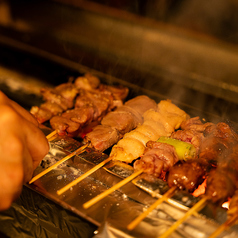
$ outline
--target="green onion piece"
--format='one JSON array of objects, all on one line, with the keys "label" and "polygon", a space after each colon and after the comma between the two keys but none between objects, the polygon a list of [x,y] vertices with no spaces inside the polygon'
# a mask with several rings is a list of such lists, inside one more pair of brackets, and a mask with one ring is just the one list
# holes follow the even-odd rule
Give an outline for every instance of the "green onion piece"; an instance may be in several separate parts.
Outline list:
[{"label": "green onion piece", "polygon": [[179,159],[187,161],[185,160],[193,159],[195,157],[196,153],[196,149],[192,144],[175,139],[167,137],[161,136],[157,141],[157,142],[166,143],[171,145],[174,146],[177,153]]}]

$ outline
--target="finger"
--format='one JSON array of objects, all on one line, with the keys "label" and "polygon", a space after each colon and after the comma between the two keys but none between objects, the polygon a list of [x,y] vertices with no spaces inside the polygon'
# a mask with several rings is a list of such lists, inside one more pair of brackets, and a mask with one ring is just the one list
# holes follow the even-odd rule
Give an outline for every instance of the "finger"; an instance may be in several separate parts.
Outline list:
[{"label": "finger", "polygon": [[39,128],[34,125],[30,123],[26,125],[25,134],[25,138],[27,147],[30,155],[33,162],[33,169],[34,169],[38,166],[41,161],[49,151],[49,144],[44,134]]},{"label": "finger", "polygon": [[10,205],[19,195],[21,191],[24,178],[24,174],[23,161],[22,157],[24,149],[22,145],[21,140],[16,136],[12,134],[7,137],[2,142],[0,146],[1,151],[0,162],[1,166],[0,167],[0,188],[1,186],[0,193],[0,209],[7,209]]},{"label": "finger", "polygon": [[39,123],[38,122],[33,115],[18,104],[15,102],[11,100],[10,99],[11,106],[23,117],[30,122],[37,126],[39,126]]},{"label": "finger", "polygon": [[12,107],[17,113],[30,122],[37,126],[38,126],[38,122],[37,121],[31,113],[26,110],[18,104],[12,100],[8,98],[5,94],[0,91],[0,102],[7,105]]},{"label": "finger", "polygon": [[23,183],[29,182],[32,177],[34,169],[33,166],[33,162],[32,157],[27,147],[24,147],[23,158],[22,156],[23,160],[22,159],[23,166],[22,164],[23,168],[23,172],[24,174],[23,179]]}]

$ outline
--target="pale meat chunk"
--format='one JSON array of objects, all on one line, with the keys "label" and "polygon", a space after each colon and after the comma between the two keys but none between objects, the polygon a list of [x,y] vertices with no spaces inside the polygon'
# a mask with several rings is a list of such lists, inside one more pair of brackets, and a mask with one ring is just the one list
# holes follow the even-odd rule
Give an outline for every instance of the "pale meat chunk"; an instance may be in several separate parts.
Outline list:
[{"label": "pale meat chunk", "polygon": [[170,121],[166,120],[168,119],[164,117],[166,116],[164,115],[159,112],[152,110],[147,111],[144,115],[144,120],[150,122],[150,121],[157,122],[161,125],[162,125],[164,130],[165,130],[169,133],[171,133],[175,130],[174,129],[173,125],[171,125]]},{"label": "pale meat chunk", "polygon": [[143,143],[136,139],[130,138],[124,138],[124,139],[119,141],[117,145],[113,146],[110,156],[111,156],[117,160],[123,161],[127,163],[130,163],[135,159],[139,157],[144,154],[145,147],[143,144]]},{"label": "pale meat chunk", "polygon": [[100,81],[98,77],[91,75],[93,74],[87,73],[83,76],[81,76],[77,78],[76,79],[74,83],[76,87],[76,88],[88,90],[96,89],[100,84]]},{"label": "pale meat chunk", "polygon": [[130,132],[125,134],[124,137],[124,139],[129,138],[135,139],[141,142],[142,142],[142,143],[145,147],[146,143],[151,139],[149,137],[140,132],[136,130],[134,130]]},{"label": "pale meat chunk", "polygon": [[144,95],[140,95],[142,96],[138,96],[130,100],[125,103],[125,106],[127,106],[138,112],[141,116],[142,115],[149,109],[153,109],[155,110],[157,109],[157,105],[155,101]]},{"label": "pale meat chunk", "polygon": [[187,120],[189,117],[189,115],[187,114],[182,110],[174,104],[169,100],[162,100],[158,105],[158,110],[165,119],[174,129],[178,129],[183,121]]},{"label": "pale meat chunk", "polygon": [[132,115],[133,116],[134,124],[137,125],[143,123],[143,118],[142,114],[141,114],[132,108],[131,108],[127,106],[123,105],[123,106],[118,107],[116,111],[118,112],[122,112],[126,113],[126,112]]},{"label": "pale meat chunk", "polygon": [[121,160],[130,163],[137,158],[142,155],[146,147],[146,143],[151,140],[158,140],[162,136],[170,136],[173,131],[187,118],[187,114],[169,101],[161,101],[158,105],[158,111],[153,108],[146,111],[143,115],[144,120],[143,124],[132,131],[124,135],[124,138],[119,141],[118,144],[113,147],[110,156],[113,156],[113,160]]},{"label": "pale meat chunk", "polygon": [[163,125],[164,124],[162,124],[159,122],[154,121],[152,120],[148,120],[150,121],[146,121],[142,124],[144,125],[148,125],[152,127],[155,132],[157,132],[158,136],[157,140],[160,136],[168,136],[172,133],[166,131]]},{"label": "pale meat chunk", "polygon": [[137,132],[139,132],[143,134],[147,137],[150,139],[148,140],[153,140],[153,141],[158,139],[160,134],[159,133],[159,132],[154,130],[152,126],[148,125],[147,126],[144,122],[143,124],[137,127]]}]

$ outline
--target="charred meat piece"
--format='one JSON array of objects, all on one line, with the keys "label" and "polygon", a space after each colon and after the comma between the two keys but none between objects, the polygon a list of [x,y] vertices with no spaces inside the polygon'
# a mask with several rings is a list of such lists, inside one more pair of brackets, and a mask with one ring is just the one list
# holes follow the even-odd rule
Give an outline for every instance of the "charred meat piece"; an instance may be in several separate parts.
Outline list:
[{"label": "charred meat piece", "polygon": [[206,173],[205,169],[199,162],[195,160],[191,160],[183,163],[179,163],[170,168],[167,179],[168,185],[171,187],[176,186],[180,189],[184,189],[188,191],[188,192],[192,192],[204,181],[204,177]]},{"label": "charred meat piece", "polygon": [[81,108],[77,108],[72,110],[67,111],[60,116],[56,116],[54,117],[50,120],[51,126],[54,130],[57,130],[58,135],[63,135],[67,134],[68,136],[72,136],[74,137],[78,135],[80,129],[84,126],[92,121],[94,117],[94,108],[92,107],[85,107]]},{"label": "charred meat piece", "polygon": [[178,161],[178,157],[175,150],[175,147],[166,143],[154,142],[151,141],[146,144],[148,144],[144,154],[140,159],[135,161],[134,164],[134,169],[137,170],[143,169],[145,173],[150,174],[148,175],[153,175],[156,177],[160,177],[162,172],[163,171],[167,171]]},{"label": "charred meat piece", "polygon": [[74,107],[75,98],[79,94],[79,90],[91,90],[95,89],[99,86],[100,82],[98,78],[89,74],[85,74],[85,75],[76,79],[74,83],[68,82],[60,85],[54,88],[45,88],[41,89],[41,93],[44,101],[47,101],[39,107],[34,105],[31,109],[31,113],[35,116],[39,123],[43,123],[51,119],[53,116],[58,115],[63,112]]},{"label": "charred meat piece", "polygon": [[217,123],[207,127],[205,128],[204,134],[205,136],[202,142],[199,154],[200,161],[205,164],[211,164],[216,166],[217,164],[218,158],[222,158],[222,154],[227,152],[237,141],[237,135],[229,125],[225,123],[221,122]]},{"label": "charred meat piece", "polygon": [[[100,122],[103,117],[110,111],[114,109],[116,106],[124,104],[121,99],[119,104],[119,99],[116,100],[116,103],[114,103],[114,96],[111,91],[108,91],[106,87],[100,87],[94,90],[88,91],[84,90],[80,90],[80,95],[76,98],[75,107],[74,109],[68,110],[61,115],[55,116],[50,119],[50,123],[52,128],[58,132],[58,134],[63,135],[67,134],[69,136],[76,136],[81,132],[82,128],[94,121]],[[72,121],[78,123],[77,128]],[[125,87],[123,91],[128,91]],[[114,87],[109,87],[112,88]]]},{"label": "charred meat piece", "polygon": [[226,153],[223,153],[218,159],[217,169],[212,170],[212,171],[208,176],[207,181],[206,194],[209,198],[210,200],[214,202],[221,203],[225,202],[229,198],[233,196],[235,192],[238,188],[238,165],[237,167],[238,159],[238,144],[236,140],[236,144],[227,149]]},{"label": "charred meat piece", "polygon": [[[139,124],[142,122],[142,117],[138,118],[134,113],[130,112],[128,107],[121,106],[123,107],[119,107],[118,110],[113,111],[108,114],[102,119],[101,124],[106,126],[110,126],[113,128],[117,129],[120,134],[123,135],[127,132],[132,130],[133,129]],[[128,110],[123,110],[126,108]]]},{"label": "charred meat piece", "polygon": [[172,132],[171,138],[175,139],[189,143],[191,143],[196,148],[197,152],[198,153],[204,136],[202,135],[204,134],[196,131],[188,130],[178,130],[173,133]]},{"label": "charred meat piece", "polygon": [[193,144],[194,146],[197,150],[197,152],[199,152],[201,144],[204,138],[204,134],[203,134],[206,128],[212,125],[212,123],[202,123],[199,117],[192,117],[194,118],[189,118],[189,119],[181,123],[181,130],[178,130],[172,133],[171,138],[177,139],[179,140]]},{"label": "charred meat piece", "polygon": [[228,219],[234,217],[232,216],[237,216],[238,212],[238,190],[236,190],[230,201],[229,208],[227,212],[228,218]]},{"label": "charred meat piece", "polygon": [[[99,125],[93,128],[93,136],[90,137],[90,142],[96,150],[101,151],[103,151],[107,149],[113,145],[113,144],[117,143],[120,138],[120,135],[118,130],[110,126],[103,125]],[[88,136],[91,133],[89,133],[85,136],[86,138],[85,142],[86,141],[88,141]]]},{"label": "charred meat piece", "polygon": [[125,134],[123,138],[117,143],[119,144],[114,145],[111,151],[110,156],[112,156],[114,160],[119,160],[124,162],[129,163],[143,155],[146,148],[147,142],[151,140],[154,141],[158,140],[159,137],[164,136],[169,136],[181,123],[184,119],[185,121],[188,116],[186,113],[168,100],[162,100],[158,103],[157,110],[151,109],[147,110],[143,115],[144,122],[131,131]]},{"label": "charred meat piece", "polygon": [[90,73],[87,73],[83,76],[77,77],[75,80],[74,84],[76,88],[86,90],[93,90],[99,87],[100,83],[100,82],[99,78],[95,76]]},{"label": "charred meat piece", "polygon": [[[222,164],[223,169],[217,169],[212,172],[208,175],[207,184],[207,193],[213,201],[219,201],[223,200],[222,195],[216,195],[224,193],[224,197],[226,197],[231,193],[227,191],[224,192],[227,183],[234,179],[233,174],[231,166],[223,166],[228,163],[221,162],[223,159],[231,161],[231,158],[236,156],[230,154],[230,150],[227,148],[233,148],[235,141],[236,135],[227,124],[223,123],[213,124],[207,124],[202,127],[198,127],[198,131],[190,130],[193,126],[189,123],[184,122],[189,127],[182,127],[184,128],[190,128],[188,134],[188,130],[181,130],[182,135],[179,133],[175,133],[176,137],[186,141],[194,141],[193,132],[196,137],[198,133],[202,132],[202,128],[204,129],[203,136],[199,138],[199,143],[195,143],[200,146],[198,157],[197,159],[178,164],[171,168],[168,175],[168,182],[169,186],[177,186],[180,188],[192,191],[202,182],[204,177],[209,170],[218,164]],[[231,174],[232,179],[227,175],[227,179],[222,177],[225,175],[224,170]],[[228,190],[232,192],[234,187],[233,185],[228,185]],[[230,146],[227,145],[231,142]]]},{"label": "charred meat piece", "polygon": [[116,86],[101,84],[99,87],[102,91],[103,89],[112,93],[113,95],[115,100],[120,100],[124,101],[127,97],[129,92],[129,89],[128,88],[121,85]]},{"label": "charred meat piece", "polygon": [[[141,95],[130,100],[125,103],[123,107],[119,107],[114,111],[109,112],[102,120],[100,126],[101,134],[101,138],[100,149],[97,145],[99,144],[94,144],[94,140],[95,134],[98,135],[98,130],[99,130],[98,126],[94,127],[92,132],[88,133],[85,137],[85,142],[90,142],[92,146],[97,150],[103,151],[107,149],[113,145],[113,143],[108,143],[105,138],[110,141],[118,141],[126,133],[130,131],[135,128],[138,124],[143,122],[143,118],[142,116],[144,112],[151,108],[156,110],[157,106],[156,102],[145,95]],[[109,134],[111,137],[111,139],[104,135],[105,131],[104,128],[107,128],[110,127],[114,130],[116,130],[119,137],[113,138],[116,135],[113,133]]]},{"label": "charred meat piece", "polygon": [[49,101],[44,103],[40,106],[41,107],[35,106],[32,107],[30,112],[36,117],[38,122],[41,123],[43,123],[51,118],[53,117],[51,116],[57,115],[63,112],[63,108],[59,105],[55,103]]},{"label": "charred meat piece", "polygon": [[66,84],[62,84],[53,89],[51,89],[43,88],[41,91],[42,96],[45,101],[49,101],[53,103],[55,103],[62,107],[65,110],[69,109],[67,108],[72,108],[74,104],[74,100],[78,92],[77,88],[75,88],[74,84],[70,83],[64,83]]},{"label": "charred meat piece", "polygon": [[[194,138],[199,141],[199,143],[193,143],[198,146],[200,144],[200,137],[202,133],[196,131],[188,130],[183,130],[172,131],[169,129],[172,125],[173,130],[175,129],[175,126],[178,122],[178,126],[187,124],[192,125],[193,122],[197,122],[195,123],[198,124],[197,118],[194,120],[180,114],[181,118],[177,119],[178,121],[174,120],[172,113],[170,115],[165,117],[166,118],[171,118],[171,122],[167,119],[166,122],[171,125],[165,125],[166,128],[172,133],[170,139],[168,137],[167,139],[162,137],[157,139],[157,142],[151,141],[147,142],[145,152],[143,156],[139,160],[135,161],[134,166],[136,170],[140,169],[144,169],[146,174],[148,173],[157,177],[161,176],[162,172],[166,172],[170,170],[178,160],[190,159],[195,159],[197,156],[196,150],[191,142],[196,140]],[[160,122],[163,123],[163,118],[161,118]],[[189,148],[193,148],[190,152]]]},{"label": "charred meat piece", "polygon": [[[94,108],[94,111],[93,120],[100,120],[100,117],[103,117],[107,112],[115,108],[113,101],[114,101],[114,96],[111,92],[106,90],[98,89],[99,90],[88,91],[84,91],[76,98],[75,107],[75,108],[92,107]],[[121,103],[122,105],[122,100]]]},{"label": "charred meat piece", "polygon": [[65,83],[53,89],[51,89],[43,88],[41,91],[43,98],[46,102],[41,105],[40,107],[36,106],[33,106],[30,111],[36,118],[37,119],[39,123],[43,123],[48,120],[53,116],[58,114],[61,113],[69,108],[73,108],[75,98],[78,94],[78,90],[76,89],[72,83]]},{"label": "charred meat piece", "polygon": [[181,123],[181,130],[185,130],[201,132],[203,133],[208,126],[212,126],[213,124],[214,123],[206,122],[208,123],[203,123],[200,119],[199,117],[195,117],[191,118]]},{"label": "charred meat piece", "polygon": [[233,181],[237,179],[235,174],[231,171],[229,171],[226,169],[215,169],[210,172],[207,179],[206,187],[206,191],[205,193],[212,202],[221,204],[226,201],[227,201],[228,198],[232,197],[236,189],[235,182]]}]

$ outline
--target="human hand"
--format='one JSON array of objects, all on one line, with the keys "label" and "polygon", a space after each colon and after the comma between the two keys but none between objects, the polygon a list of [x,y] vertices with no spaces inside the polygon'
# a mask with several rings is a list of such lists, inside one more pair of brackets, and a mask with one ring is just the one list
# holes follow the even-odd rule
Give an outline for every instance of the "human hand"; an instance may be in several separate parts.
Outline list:
[{"label": "human hand", "polygon": [[19,195],[22,189],[23,184],[31,179],[34,170],[48,152],[49,148],[48,142],[43,132],[38,127],[38,123],[32,115],[27,111],[15,102],[11,100],[4,94],[0,90],[0,123],[1,127],[0,134],[0,203],[0,211],[9,208],[11,204]]}]

